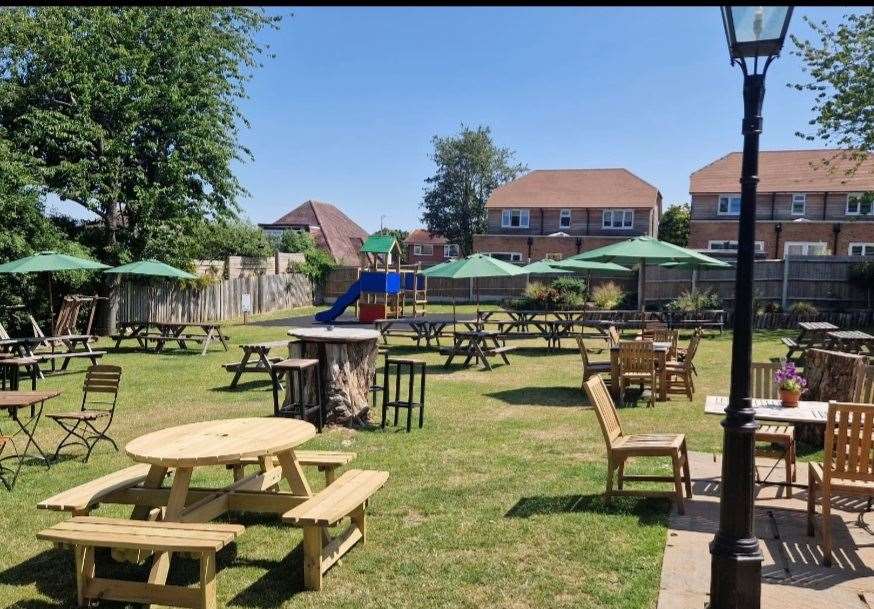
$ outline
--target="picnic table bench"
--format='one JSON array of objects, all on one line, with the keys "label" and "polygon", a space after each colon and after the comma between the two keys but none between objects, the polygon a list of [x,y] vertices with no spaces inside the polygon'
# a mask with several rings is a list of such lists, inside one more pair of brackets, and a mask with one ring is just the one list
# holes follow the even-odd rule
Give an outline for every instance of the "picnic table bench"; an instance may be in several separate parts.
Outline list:
[{"label": "picnic table bench", "polygon": [[463,355],[465,359],[462,365],[466,368],[472,362],[481,364],[488,370],[493,370],[489,358],[499,356],[506,365],[511,364],[506,354],[512,351],[517,347],[504,345],[500,342],[500,334],[496,332],[483,330],[455,332],[452,346],[440,348],[440,352],[448,356],[443,367],[449,367],[456,356]]},{"label": "picnic table bench", "polygon": [[225,351],[229,350],[227,342],[231,338],[223,333],[221,323],[201,321],[179,322],[157,321],[127,321],[118,324],[119,332],[110,336],[115,342],[115,349],[119,348],[122,341],[135,340],[143,350],[149,350],[149,341],[155,342],[154,352],[161,353],[168,342],[176,342],[181,349],[188,349],[188,342],[202,344],[201,355],[205,355],[212,341],[217,340],[221,343]]},{"label": "picnic table bench", "polygon": [[[25,337],[0,339],[0,348],[5,348],[17,353],[20,357],[36,359],[36,374],[40,379],[44,376],[40,364],[48,362],[52,371],[56,371],[56,360],[62,360],[61,367],[62,371],[67,369],[70,361],[77,358],[88,358],[94,366],[107,352],[92,349],[91,344],[97,337],[92,335],[64,335],[55,337]],[[39,350],[47,345],[50,351]],[[59,345],[63,345],[66,350],[59,350]],[[81,349],[76,348],[81,345]]]},{"label": "picnic table bench", "polygon": [[798,324],[800,331],[796,338],[785,337],[781,338],[781,342],[787,347],[787,352],[786,359],[792,361],[796,361],[800,358],[795,353],[802,353],[808,349],[825,345],[828,339],[827,334],[832,331],[838,330],[838,327],[828,322],[799,322]]},{"label": "picnic table bench", "polygon": [[[223,364],[225,370],[235,373],[229,387],[235,388],[243,373],[265,373],[270,376],[273,365],[287,356],[287,347],[294,341],[289,339],[239,345],[243,353],[242,361]],[[272,349],[286,347],[286,353],[281,357],[270,357],[269,354]],[[250,362],[254,356],[255,361]]]}]

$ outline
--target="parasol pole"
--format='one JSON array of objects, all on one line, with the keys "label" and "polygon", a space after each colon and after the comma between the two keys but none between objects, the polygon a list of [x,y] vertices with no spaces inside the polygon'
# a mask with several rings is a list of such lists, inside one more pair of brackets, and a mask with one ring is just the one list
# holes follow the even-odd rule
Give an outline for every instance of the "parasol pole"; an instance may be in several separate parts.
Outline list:
[{"label": "parasol pole", "polygon": [[53,304],[53,296],[52,275],[50,271],[47,274],[48,285],[49,303],[49,321],[51,329],[51,336],[56,336],[55,327],[55,322]]}]

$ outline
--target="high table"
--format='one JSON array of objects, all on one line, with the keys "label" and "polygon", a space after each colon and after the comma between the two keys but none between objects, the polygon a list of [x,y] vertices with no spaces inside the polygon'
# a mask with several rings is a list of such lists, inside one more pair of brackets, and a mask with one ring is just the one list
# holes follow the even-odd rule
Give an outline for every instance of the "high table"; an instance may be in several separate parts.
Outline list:
[{"label": "high table", "polygon": [[[668,354],[673,344],[666,342],[653,342],[653,349],[656,359],[656,363],[658,379],[658,388],[657,401],[667,401],[667,375],[666,366]],[[619,395],[619,380],[620,376],[619,353],[620,348],[619,345],[611,345],[610,350],[611,378],[611,392],[617,399]]]},{"label": "high table", "polygon": [[[34,435],[42,413],[45,401],[60,395],[60,391],[5,391],[0,393],[0,410],[6,410],[12,420],[19,429],[9,436],[12,440],[20,434],[27,438],[23,449],[20,453],[0,458],[0,478],[9,491],[13,488],[21,469],[24,460],[27,456],[31,447],[36,449],[47,468],[49,467],[49,461],[46,455],[35,439]],[[18,463],[14,471],[11,481],[6,481],[2,474],[3,470],[9,469],[1,465],[8,459],[16,459]],[[30,416],[24,421],[19,415],[19,410],[30,408]]]},{"label": "high table", "polygon": [[[312,493],[293,449],[315,436],[316,430],[311,424],[299,420],[268,418],[245,418],[193,423],[149,433],[126,444],[125,451],[133,461],[149,464],[150,469],[141,489],[133,489],[127,492],[135,506],[132,519],[146,520],[154,505],[165,506],[162,520],[173,522],[208,522],[231,510],[281,514],[311,497]],[[221,465],[237,465],[242,459],[258,458],[262,472],[221,489],[202,489],[190,488],[194,468]],[[166,582],[170,561],[170,552],[156,554],[149,575],[149,584],[162,584]],[[276,490],[276,485],[284,478],[290,483],[291,493]],[[170,489],[162,487],[170,468],[174,469]],[[273,456],[278,460],[279,467],[274,466]]]},{"label": "high table", "polygon": [[[287,334],[300,340],[289,347],[289,356],[319,360],[325,416],[327,422],[345,423],[368,417],[368,399],[376,368],[377,344],[380,334],[375,329],[324,327],[292,327]],[[306,395],[310,404],[315,400],[316,387],[306,387]]]}]

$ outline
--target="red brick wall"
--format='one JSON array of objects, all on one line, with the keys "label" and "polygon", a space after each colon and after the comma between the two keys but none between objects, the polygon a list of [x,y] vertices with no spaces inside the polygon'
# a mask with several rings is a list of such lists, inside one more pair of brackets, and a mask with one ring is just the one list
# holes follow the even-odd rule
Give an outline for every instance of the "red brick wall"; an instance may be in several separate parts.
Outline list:
[{"label": "red brick wall", "polygon": [[425,265],[430,266],[444,261],[444,248],[442,244],[433,244],[433,253],[430,255],[418,255],[414,254],[414,244],[407,244],[407,264],[414,264],[419,262]]},{"label": "red brick wall", "polygon": [[[530,257],[532,261],[541,260],[549,254],[560,254],[562,258],[570,257],[580,252],[594,249],[623,240],[628,237],[581,236],[581,247],[577,249],[577,237],[560,237],[532,236]],[[523,262],[528,262],[529,253],[528,236],[488,235],[475,235],[473,246],[475,252],[517,252],[522,254]]]},{"label": "red brick wall", "polygon": [[[839,223],[841,230],[838,236],[836,249],[832,222],[783,222],[778,244],[775,229],[776,222],[766,222],[758,221],[756,227],[756,241],[764,241],[765,255],[770,258],[782,258],[786,241],[815,242],[825,242],[830,252],[839,255],[848,255],[849,244],[855,242],[874,243],[874,222],[847,222]],[[690,226],[689,248],[706,249],[710,240],[737,240],[737,221],[693,221]]]}]

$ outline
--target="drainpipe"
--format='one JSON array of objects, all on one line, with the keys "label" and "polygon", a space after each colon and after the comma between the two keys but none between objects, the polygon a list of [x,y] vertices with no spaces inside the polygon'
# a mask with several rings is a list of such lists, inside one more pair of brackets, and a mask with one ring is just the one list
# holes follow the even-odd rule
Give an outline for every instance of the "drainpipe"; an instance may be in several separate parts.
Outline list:
[{"label": "drainpipe", "polygon": [[590,235],[590,209],[586,207],[586,236]]},{"label": "drainpipe", "polygon": [[534,243],[533,237],[529,236],[527,239],[528,253],[527,252],[528,262],[530,262],[532,257],[532,253],[533,241]]},{"label": "drainpipe", "polygon": [[771,220],[775,220],[775,211],[776,195],[776,191],[772,192],[771,199]]},{"label": "drainpipe", "polygon": [[540,208],[540,234],[543,235],[545,234],[544,227],[544,208]]},{"label": "drainpipe", "polygon": [[579,237],[577,237],[575,242],[576,248],[576,254],[579,254],[581,251],[582,243],[582,239]]},{"label": "drainpipe", "polygon": [[834,237],[833,238],[833,255],[836,256],[838,255],[838,238],[842,228],[840,223],[834,223],[832,227]]},{"label": "drainpipe", "polygon": [[775,243],[774,258],[777,259],[781,258],[780,253],[780,241],[781,233],[783,228],[782,223],[779,222],[774,225],[775,237]]},{"label": "drainpipe", "polygon": [[827,208],[828,192],[824,192],[823,195],[823,205],[822,220],[825,221],[827,217]]}]

